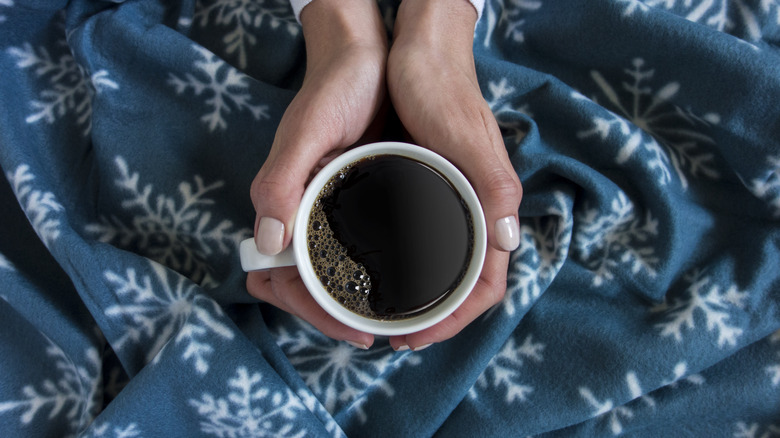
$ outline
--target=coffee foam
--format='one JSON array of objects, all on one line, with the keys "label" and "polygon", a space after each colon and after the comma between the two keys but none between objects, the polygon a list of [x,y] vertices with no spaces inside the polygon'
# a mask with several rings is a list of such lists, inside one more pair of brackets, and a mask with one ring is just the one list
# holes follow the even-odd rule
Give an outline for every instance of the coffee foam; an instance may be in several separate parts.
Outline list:
[{"label": "coffee foam", "polygon": [[354,163],[342,169],[328,181],[319,194],[311,211],[307,227],[307,242],[309,257],[315,272],[320,282],[330,295],[346,308],[357,314],[375,319],[383,319],[376,315],[370,307],[368,298],[371,287],[371,279],[364,266],[356,262],[349,257],[346,249],[335,237],[322,206],[322,200],[331,195],[333,191],[344,179]]},{"label": "coffee foam", "polygon": [[[365,267],[349,257],[347,248],[335,237],[323,207],[323,200],[332,196],[335,190],[342,185],[352,168],[367,160],[372,160],[373,156],[363,158],[344,167],[323,186],[311,210],[307,226],[307,246],[310,261],[321,284],[338,303],[354,313],[371,319],[383,321],[394,321],[412,318],[440,301],[446,294],[425,308],[406,314],[378,314],[370,306],[369,297],[372,286],[371,278]],[[470,211],[464,203],[470,236],[473,236],[473,224]],[[473,239],[470,238],[468,252],[470,258],[473,251]],[[465,269],[455,283],[459,283],[465,274]]]}]

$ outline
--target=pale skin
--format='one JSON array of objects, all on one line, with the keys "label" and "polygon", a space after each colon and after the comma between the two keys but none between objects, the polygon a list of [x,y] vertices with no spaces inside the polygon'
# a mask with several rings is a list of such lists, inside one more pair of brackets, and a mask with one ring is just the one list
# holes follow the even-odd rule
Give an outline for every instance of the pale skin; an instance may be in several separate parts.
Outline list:
[{"label": "pale skin", "polygon": [[[257,215],[255,234],[259,251],[268,254],[278,253],[290,243],[295,212],[309,178],[329,159],[369,136],[374,121],[385,99],[389,98],[403,125],[415,143],[439,153],[455,164],[471,181],[483,205],[488,226],[488,248],[484,266],[478,282],[466,301],[451,315],[431,328],[408,335],[390,337],[389,342],[395,350],[417,350],[453,337],[480,315],[500,301],[504,295],[509,254],[519,243],[517,212],[522,195],[522,186],[510,162],[496,122],[479,89],[472,52],[473,34],[477,13],[466,0],[404,0],[398,10],[391,49],[388,44],[381,15],[374,0],[315,0],[303,9],[301,16],[307,55],[307,70],[302,87],[282,117],[269,156],[252,183],[251,196]],[[308,293],[294,266],[249,273],[246,286],[252,296],[302,318],[333,339],[346,341],[359,348],[369,348],[374,342],[373,335],[350,328],[327,314]]]}]

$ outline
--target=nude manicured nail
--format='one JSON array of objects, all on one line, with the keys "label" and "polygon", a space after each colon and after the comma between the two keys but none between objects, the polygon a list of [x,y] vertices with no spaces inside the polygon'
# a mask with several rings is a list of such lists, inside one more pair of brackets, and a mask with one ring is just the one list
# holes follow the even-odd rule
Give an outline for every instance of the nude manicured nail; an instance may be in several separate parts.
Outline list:
[{"label": "nude manicured nail", "polygon": [[520,240],[519,226],[517,220],[514,216],[510,216],[498,220],[495,225],[495,233],[497,242],[500,247],[506,251],[513,251],[519,246]]},{"label": "nude manicured nail", "polygon": [[283,247],[284,233],[284,224],[280,221],[276,219],[267,217],[262,217],[259,222],[256,240],[257,248],[260,253],[267,255],[275,255],[282,251]]},{"label": "nude manicured nail", "polygon": [[369,348],[367,345],[360,343],[352,341],[344,341],[353,347],[359,349],[364,350],[368,350]]},{"label": "nude manicured nail", "polygon": [[427,343],[429,344],[422,345],[411,349],[416,352],[421,351],[431,346],[433,344],[431,343]]}]

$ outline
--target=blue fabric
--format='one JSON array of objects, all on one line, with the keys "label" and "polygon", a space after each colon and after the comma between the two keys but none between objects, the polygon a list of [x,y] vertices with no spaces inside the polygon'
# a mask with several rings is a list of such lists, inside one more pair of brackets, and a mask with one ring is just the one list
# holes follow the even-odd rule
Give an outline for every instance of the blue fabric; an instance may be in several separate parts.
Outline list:
[{"label": "blue fabric", "polygon": [[[688,1],[588,0],[488,0],[475,34],[475,57],[482,91],[495,114],[526,194],[520,209],[522,239],[510,262],[505,299],[455,337],[420,352],[394,352],[383,338],[365,352],[326,338],[307,324],[249,297],[237,257],[237,243],[251,234],[254,215],[247,188],[267,154],[279,119],[301,82],[305,66],[302,34],[286,0],[228,1],[66,1],[0,0],[0,165],[3,171],[0,246],[0,428],[5,436],[527,436],[777,436],[780,432],[780,4],[775,0]],[[391,20],[395,2],[383,2],[381,8]]]}]

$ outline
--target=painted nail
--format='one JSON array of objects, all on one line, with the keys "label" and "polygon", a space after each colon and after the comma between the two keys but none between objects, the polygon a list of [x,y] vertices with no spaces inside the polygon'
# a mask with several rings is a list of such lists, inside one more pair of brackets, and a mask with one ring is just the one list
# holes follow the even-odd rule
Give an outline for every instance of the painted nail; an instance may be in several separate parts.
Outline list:
[{"label": "painted nail", "polygon": [[506,251],[514,251],[519,245],[520,241],[518,220],[513,216],[509,216],[496,221],[495,228],[496,239],[499,246]]},{"label": "painted nail", "polygon": [[404,351],[409,350],[410,347],[404,343],[396,348],[394,348],[394,350],[400,352],[400,351]]},{"label": "painted nail", "polygon": [[344,341],[353,347],[359,349],[364,350],[368,350],[369,348],[367,345],[360,343],[352,341]]},{"label": "painted nail", "polygon": [[433,345],[432,343],[428,343],[411,349],[413,350],[411,351],[419,352],[417,351],[421,351]]},{"label": "painted nail", "polygon": [[282,251],[283,247],[284,231],[284,224],[280,221],[276,219],[267,217],[262,217],[259,222],[256,241],[258,251],[263,254],[268,255],[275,255]]}]

